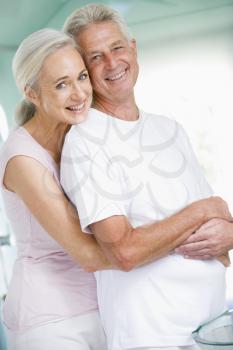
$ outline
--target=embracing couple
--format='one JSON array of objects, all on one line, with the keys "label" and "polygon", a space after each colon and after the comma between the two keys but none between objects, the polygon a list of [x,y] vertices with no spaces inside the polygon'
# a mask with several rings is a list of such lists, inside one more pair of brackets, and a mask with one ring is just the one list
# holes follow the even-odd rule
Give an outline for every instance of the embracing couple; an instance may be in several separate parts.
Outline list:
[{"label": "embracing couple", "polygon": [[4,306],[4,321],[10,350],[133,350],[137,349],[190,350],[199,349],[192,338],[192,332],[202,323],[222,313],[226,309],[225,292],[225,272],[228,261],[227,251],[233,247],[233,233],[232,218],[224,199],[214,197],[197,161],[187,136],[182,127],[175,121],[159,115],[151,115],[138,109],[134,95],[134,88],[138,75],[137,51],[136,44],[120,14],[107,6],[91,4],[77,10],[68,18],[62,31],[43,29],[30,35],[20,44],[13,61],[13,72],[16,83],[24,98],[16,112],[18,128],[12,132],[1,150],[0,163],[0,179],[6,210],[16,237],[18,253],[11,282]]}]

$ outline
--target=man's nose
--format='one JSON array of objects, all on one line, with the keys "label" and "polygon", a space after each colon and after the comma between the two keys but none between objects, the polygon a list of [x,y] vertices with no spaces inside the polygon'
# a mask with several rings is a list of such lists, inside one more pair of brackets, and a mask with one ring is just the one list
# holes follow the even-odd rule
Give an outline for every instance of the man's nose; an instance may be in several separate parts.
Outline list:
[{"label": "man's nose", "polygon": [[107,67],[111,69],[115,68],[117,65],[117,61],[113,54],[111,52],[110,54],[106,55],[105,59]]}]

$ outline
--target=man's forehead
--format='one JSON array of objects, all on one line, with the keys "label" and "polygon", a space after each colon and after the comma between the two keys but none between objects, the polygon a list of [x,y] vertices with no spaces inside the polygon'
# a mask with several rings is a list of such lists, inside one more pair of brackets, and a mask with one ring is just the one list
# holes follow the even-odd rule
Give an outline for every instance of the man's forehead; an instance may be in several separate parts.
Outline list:
[{"label": "man's forehead", "polygon": [[116,23],[110,22],[105,22],[101,23],[94,23],[80,33],[77,38],[80,46],[87,52],[92,51],[98,51],[103,49],[106,47],[111,47],[115,45],[123,43],[127,40],[122,33],[119,27]]}]

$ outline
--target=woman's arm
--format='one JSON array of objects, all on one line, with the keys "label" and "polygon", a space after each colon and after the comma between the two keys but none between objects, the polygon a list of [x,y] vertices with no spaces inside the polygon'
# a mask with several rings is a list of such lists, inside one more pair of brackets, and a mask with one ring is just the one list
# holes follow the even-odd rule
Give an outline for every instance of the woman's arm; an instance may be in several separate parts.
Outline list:
[{"label": "woman's arm", "polygon": [[51,172],[47,169],[39,162],[31,157],[23,156],[16,156],[9,161],[6,168],[4,179],[4,184],[7,189],[16,193],[21,198],[38,221],[44,228],[86,271],[91,272],[104,269],[114,268],[114,266],[108,261],[103,252],[97,243],[93,235],[84,234],[81,230],[78,215],[73,205],[69,202],[59,186],[57,184]]}]

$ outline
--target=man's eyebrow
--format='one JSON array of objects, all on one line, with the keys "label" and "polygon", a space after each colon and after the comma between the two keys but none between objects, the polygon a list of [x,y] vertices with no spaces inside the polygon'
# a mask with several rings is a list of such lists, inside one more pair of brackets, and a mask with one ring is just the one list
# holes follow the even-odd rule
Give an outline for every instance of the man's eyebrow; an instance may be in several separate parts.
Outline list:
[{"label": "man's eyebrow", "polygon": [[[84,54],[88,55],[88,56],[97,54],[101,53],[102,50],[101,49],[97,50],[99,49],[95,50],[91,51],[93,50],[88,51],[88,49]],[[114,41],[113,43],[111,43],[109,47],[111,48],[117,45],[121,45],[123,44],[123,40],[118,40]]]},{"label": "man's eyebrow", "polygon": [[101,52],[101,50],[95,50],[93,51],[86,51],[85,54],[90,55],[97,54]]},{"label": "man's eyebrow", "polygon": [[121,44],[122,46],[123,42],[122,40],[118,40],[114,42],[111,44],[111,47],[113,47],[113,46]]}]

